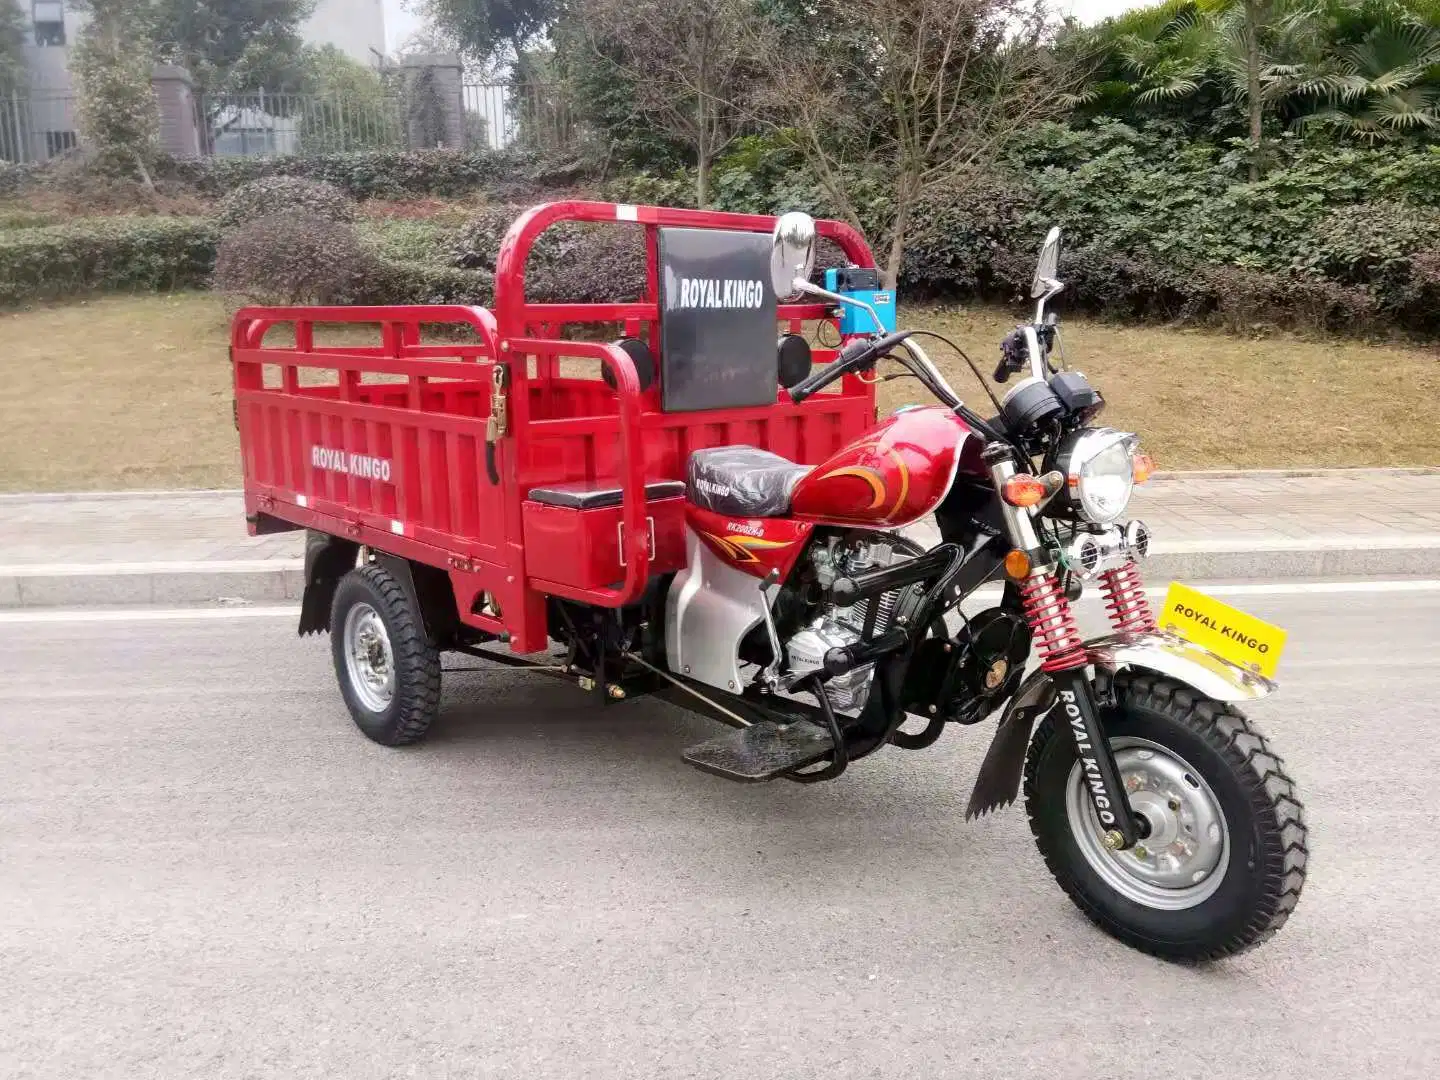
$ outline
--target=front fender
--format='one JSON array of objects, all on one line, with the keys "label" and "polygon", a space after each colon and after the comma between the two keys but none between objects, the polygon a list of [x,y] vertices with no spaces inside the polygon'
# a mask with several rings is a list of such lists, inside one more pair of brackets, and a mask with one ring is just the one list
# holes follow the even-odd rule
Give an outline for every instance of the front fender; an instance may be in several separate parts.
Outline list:
[{"label": "front fender", "polygon": [[1278,688],[1273,681],[1226,661],[1200,646],[1173,635],[1162,633],[1122,634],[1094,639],[1086,644],[1090,664],[1113,674],[1131,667],[1170,677],[1188,685],[1209,698],[1225,702],[1258,701]]},{"label": "front fender", "polygon": [[[1230,663],[1199,646],[1171,634],[1114,634],[1085,643],[1089,661],[1096,669],[1113,674],[1130,669],[1143,670],[1173,678],[1211,699],[1226,702],[1257,700],[1276,690],[1274,682]],[[1036,670],[1021,684],[1002,716],[977,778],[966,813],[967,820],[1012,803],[1018,795],[1026,751],[1035,723],[1055,704],[1055,691],[1047,673]]]}]

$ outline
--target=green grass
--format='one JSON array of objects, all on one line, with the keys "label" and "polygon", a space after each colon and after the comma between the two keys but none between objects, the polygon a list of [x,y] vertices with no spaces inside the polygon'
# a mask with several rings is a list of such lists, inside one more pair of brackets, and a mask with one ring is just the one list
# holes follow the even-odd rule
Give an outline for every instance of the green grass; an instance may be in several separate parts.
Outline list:
[{"label": "green grass", "polygon": [[[239,478],[224,304],[208,293],[170,296],[123,296],[0,315],[0,357],[6,388],[0,399],[0,488],[7,491],[236,486]],[[1430,413],[1440,394],[1440,363],[1434,350],[1279,338],[1252,341],[1204,331],[1119,327],[1072,318],[1064,322],[1068,362],[1091,377],[1110,402],[1103,421],[1140,432],[1146,446],[1166,468],[1410,465],[1440,463],[1440,427]],[[962,344],[988,378],[1002,337],[1022,312],[911,308],[903,312],[904,324],[938,329]],[[932,352],[967,401],[984,406],[984,391],[961,362],[937,346]],[[883,410],[925,397],[913,379],[883,384],[879,394]]]}]

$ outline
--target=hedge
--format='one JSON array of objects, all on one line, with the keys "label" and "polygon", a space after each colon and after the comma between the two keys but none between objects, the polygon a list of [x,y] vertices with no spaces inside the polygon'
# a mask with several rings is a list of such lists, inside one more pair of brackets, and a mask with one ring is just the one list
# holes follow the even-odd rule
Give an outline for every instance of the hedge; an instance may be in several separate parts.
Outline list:
[{"label": "hedge", "polygon": [[442,149],[413,151],[377,151],[309,156],[253,157],[212,157],[194,161],[170,162],[162,171],[162,178],[210,195],[222,195],[250,182],[273,177],[292,177],[329,183],[355,199],[431,196],[454,197],[495,186],[533,163],[527,156],[508,152]]},{"label": "hedge", "polygon": [[206,287],[213,268],[218,237],[214,224],[204,219],[162,218],[117,218],[77,221],[67,225],[0,232],[0,305],[8,306],[99,291],[164,291]]}]

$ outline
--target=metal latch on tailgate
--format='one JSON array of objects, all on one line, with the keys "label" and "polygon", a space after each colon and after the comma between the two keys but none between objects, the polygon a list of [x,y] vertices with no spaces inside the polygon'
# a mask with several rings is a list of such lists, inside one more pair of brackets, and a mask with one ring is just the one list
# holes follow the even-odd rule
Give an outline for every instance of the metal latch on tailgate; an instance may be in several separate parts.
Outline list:
[{"label": "metal latch on tailgate", "polygon": [[492,370],[492,384],[491,413],[487,423],[486,436],[486,463],[487,473],[491,483],[498,486],[500,482],[496,460],[495,441],[508,435],[508,406],[507,393],[509,382],[508,368],[498,362]]}]

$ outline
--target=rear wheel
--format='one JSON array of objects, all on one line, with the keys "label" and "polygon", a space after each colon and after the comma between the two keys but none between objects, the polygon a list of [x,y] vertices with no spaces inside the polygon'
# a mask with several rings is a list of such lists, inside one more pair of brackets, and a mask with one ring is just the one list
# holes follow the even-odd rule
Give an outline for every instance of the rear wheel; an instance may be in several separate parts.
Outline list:
[{"label": "rear wheel", "polygon": [[1153,676],[1122,676],[1115,685],[1116,705],[1103,711],[1103,723],[1143,839],[1131,849],[1117,852],[1107,849],[1069,734],[1047,718],[1037,730],[1027,758],[1025,789],[1028,814],[1037,845],[1059,884],[1086,915],[1112,935],[1141,950],[1171,959],[1208,960],[1238,953],[1267,939],[1285,923],[1303,888],[1308,854],[1303,808],[1281,760],[1239,712],[1171,680]]},{"label": "rear wheel", "polygon": [[355,723],[367,737],[385,746],[403,746],[422,739],[439,710],[441,677],[439,653],[428,641],[402,586],[383,568],[373,563],[348,572],[337,587],[331,614],[332,653],[341,690]]}]

